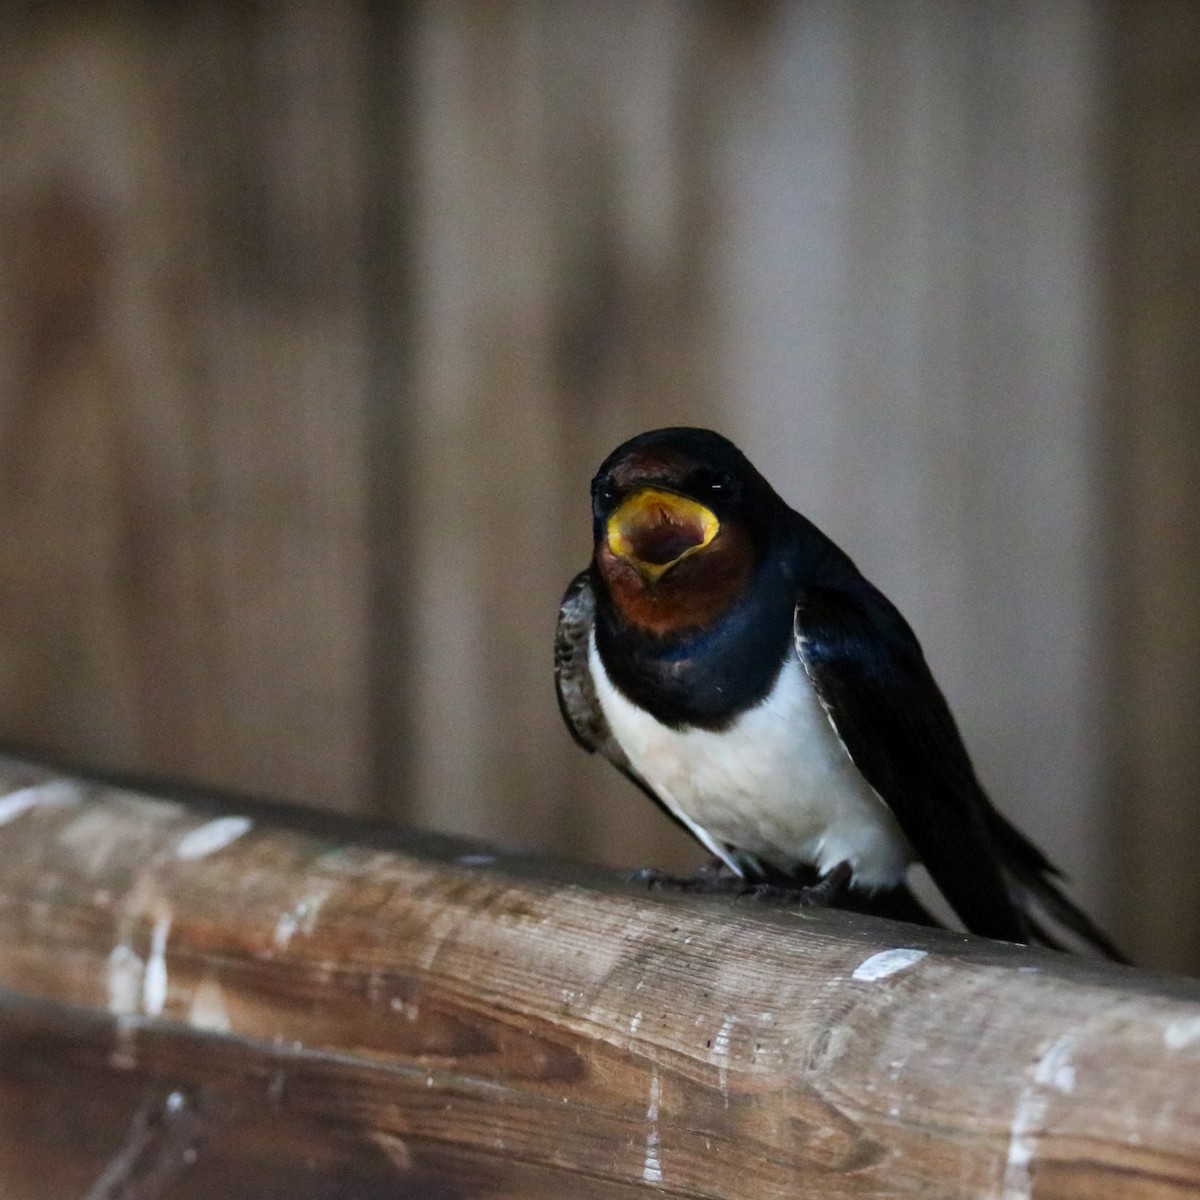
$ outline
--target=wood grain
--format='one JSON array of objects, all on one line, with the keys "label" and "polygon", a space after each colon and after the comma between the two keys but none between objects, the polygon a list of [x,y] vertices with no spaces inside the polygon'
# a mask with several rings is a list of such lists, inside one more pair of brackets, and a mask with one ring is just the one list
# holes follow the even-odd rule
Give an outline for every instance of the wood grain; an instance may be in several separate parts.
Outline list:
[{"label": "wood grain", "polygon": [[6,737],[152,773],[168,773],[335,806],[364,803],[366,588],[364,505],[361,148],[358,83],[361,31],[351,6],[291,2],[253,10],[226,4],[185,4],[154,11],[134,5],[8,6],[0,16],[0,394],[0,725]]},{"label": "wood grain", "polygon": [[246,802],[183,804],[0,759],[0,1115],[0,1191],[18,1197],[202,1195],[379,1195],[519,1197],[616,1197],[643,1190],[684,1197],[1177,1197],[1200,1189],[1200,984],[831,912],[785,912],[651,896],[609,878],[449,841]]}]

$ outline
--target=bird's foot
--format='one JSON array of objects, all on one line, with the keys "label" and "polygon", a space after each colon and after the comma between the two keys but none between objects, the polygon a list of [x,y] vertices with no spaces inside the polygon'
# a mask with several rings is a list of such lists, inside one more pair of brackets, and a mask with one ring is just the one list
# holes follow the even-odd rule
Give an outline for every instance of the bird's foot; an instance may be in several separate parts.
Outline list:
[{"label": "bird's foot", "polygon": [[849,886],[853,876],[853,868],[849,862],[841,862],[816,883],[793,890],[787,902],[797,907],[829,907],[835,904]]},{"label": "bird's foot", "polygon": [[774,882],[751,882],[735,874],[719,860],[715,860],[690,876],[679,877],[651,868],[645,868],[633,873],[632,881],[645,884],[649,889],[662,888],[690,894],[725,895],[792,907],[826,907],[836,902],[851,881],[852,867],[844,861],[816,883],[806,886],[797,886]]}]

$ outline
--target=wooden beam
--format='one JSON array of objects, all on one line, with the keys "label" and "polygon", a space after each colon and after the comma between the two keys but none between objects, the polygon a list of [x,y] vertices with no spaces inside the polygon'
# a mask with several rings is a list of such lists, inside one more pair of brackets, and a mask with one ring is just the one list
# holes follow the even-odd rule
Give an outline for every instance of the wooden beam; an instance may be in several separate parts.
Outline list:
[{"label": "wooden beam", "polygon": [[831,912],[792,912],[647,894],[608,876],[336,817],[253,802],[158,798],[0,758],[0,1159],[0,1194],[18,1199],[182,1197],[618,1197],[652,1191],[680,1197],[1178,1197],[1200,1188],[1200,983]]}]

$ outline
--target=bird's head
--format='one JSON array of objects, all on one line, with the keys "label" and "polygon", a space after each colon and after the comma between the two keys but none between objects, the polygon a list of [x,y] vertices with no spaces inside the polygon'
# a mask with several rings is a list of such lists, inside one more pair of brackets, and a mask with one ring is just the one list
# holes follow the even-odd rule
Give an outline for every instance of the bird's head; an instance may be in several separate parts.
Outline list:
[{"label": "bird's head", "polygon": [[708,624],[735,601],[765,550],[766,514],[783,503],[739,450],[730,441],[708,430],[673,428],[644,433],[618,447],[603,463],[592,482],[595,567],[614,604],[631,624],[662,635]]}]

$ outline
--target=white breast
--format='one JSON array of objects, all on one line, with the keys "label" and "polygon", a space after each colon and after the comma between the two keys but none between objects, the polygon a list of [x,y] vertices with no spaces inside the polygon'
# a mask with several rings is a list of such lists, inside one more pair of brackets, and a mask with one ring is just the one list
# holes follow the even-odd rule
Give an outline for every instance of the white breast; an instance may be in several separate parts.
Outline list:
[{"label": "white breast", "polygon": [[593,635],[589,648],[589,662],[599,701],[611,729],[636,772],[712,853],[742,874],[733,849],[786,871],[798,864],[815,865],[823,875],[845,860],[852,865],[856,884],[869,888],[899,883],[912,854],[892,812],[857,770],[832,726],[797,656],[789,656],[768,696],[720,733],[694,728],[671,730],[625,697],[609,679],[597,652]]}]

